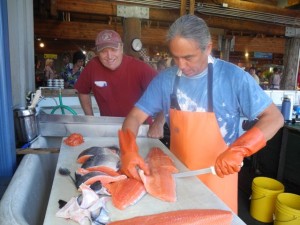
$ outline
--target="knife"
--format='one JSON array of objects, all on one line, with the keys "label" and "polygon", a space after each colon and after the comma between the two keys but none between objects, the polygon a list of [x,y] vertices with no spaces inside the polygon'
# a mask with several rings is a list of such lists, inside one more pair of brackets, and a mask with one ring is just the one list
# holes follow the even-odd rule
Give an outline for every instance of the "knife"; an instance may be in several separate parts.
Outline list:
[{"label": "knife", "polygon": [[[212,173],[210,174],[216,175],[216,172],[214,166],[212,166],[207,168],[201,169],[188,171],[184,172],[174,173],[173,176],[175,178],[180,178],[194,176],[205,174]],[[240,166],[241,168],[243,165],[243,161]]]},{"label": "knife", "polygon": [[193,170],[184,172],[181,172],[173,174],[173,177],[176,178],[181,178],[186,177],[195,176],[203,174],[212,173],[210,174],[216,175],[215,169],[214,166],[213,166],[206,168],[197,170]]}]

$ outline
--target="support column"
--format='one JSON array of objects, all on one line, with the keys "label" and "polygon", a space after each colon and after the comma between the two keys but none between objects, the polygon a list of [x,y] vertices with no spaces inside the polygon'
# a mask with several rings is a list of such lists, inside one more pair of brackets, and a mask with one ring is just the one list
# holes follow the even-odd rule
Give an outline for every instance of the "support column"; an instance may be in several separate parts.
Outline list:
[{"label": "support column", "polygon": [[296,90],[297,88],[297,83],[298,67],[299,63],[300,43],[300,38],[298,37],[299,38],[294,37],[287,40],[285,48],[284,67],[283,76],[281,80],[281,82],[280,89],[285,90]]},{"label": "support column", "polygon": [[16,160],[14,128],[13,117],[12,96],[11,81],[10,58],[9,50],[8,18],[7,1],[5,0],[1,2],[0,13],[0,28],[1,32],[0,39],[0,59],[1,63],[0,70],[0,120],[1,127],[0,132],[0,177],[10,177],[13,175],[16,165]]},{"label": "support column", "polygon": [[141,38],[141,23],[140,19],[136,18],[126,18],[124,19],[123,28],[123,36],[124,48],[124,52],[125,54],[137,57],[139,57],[139,53],[134,51],[131,47],[132,40],[136,38],[142,39]]},{"label": "support column", "polygon": [[226,61],[229,61],[230,52],[233,48],[232,43],[232,38],[224,37],[223,35],[219,35],[218,38],[219,38],[218,42],[220,53],[220,58]]},{"label": "support column", "polygon": [[187,0],[181,0],[180,11],[180,16],[182,16],[186,14],[186,12]]}]

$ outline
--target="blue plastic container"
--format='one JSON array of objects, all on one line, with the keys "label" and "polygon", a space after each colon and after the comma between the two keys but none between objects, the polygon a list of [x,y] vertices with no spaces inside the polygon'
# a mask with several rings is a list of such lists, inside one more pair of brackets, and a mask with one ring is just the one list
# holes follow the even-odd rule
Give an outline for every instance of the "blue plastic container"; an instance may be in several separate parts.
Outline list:
[{"label": "blue plastic container", "polygon": [[286,96],[285,95],[282,103],[281,112],[283,116],[285,121],[291,120],[290,115],[291,105],[291,101],[289,97]]}]

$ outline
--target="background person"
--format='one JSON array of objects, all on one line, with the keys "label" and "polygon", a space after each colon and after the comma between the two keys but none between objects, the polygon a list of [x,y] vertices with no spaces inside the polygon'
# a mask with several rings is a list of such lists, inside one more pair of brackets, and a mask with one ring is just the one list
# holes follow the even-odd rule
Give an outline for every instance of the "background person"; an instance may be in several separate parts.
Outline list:
[{"label": "background person", "polygon": [[[101,116],[126,117],[130,110],[146,89],[151,80],[156,76],[157,71],[143,61],[127,55],[123,54],[123,43],[118,33],[112,30],[104,30],[99,33],[95,41],[97,56],[90,60],[82,72],[74,87],[78,92],[78,96],[85,115],[93,115],[91,99],[91,93],[92,91],[99,108]],[[156,120],[151,126],[148,135],[154,138],[161,138],[163,135],[163,131],[164,117],[157,115],[162,121]]]},{"label": "background person", "polygon": [[74,84],[75,84],[84,68],[85,58],[86,58],[85,54],[81,51],[78,51],[73,54],[73,63],[71,69],[70,67],[66,67],[65,73],[63,74],[63,78],[65,82],[65,88],[74,88]]},{"label": "background person", "polygon": [[159,72],[167,68],[166,60],[164,59],[160,59],[157,63],[157,71]]},{"label": "background person", "polygon": [[280,72],[278,68],[274,68],[273,71],[273,73],[270,78],[270,82],[271,88],[269,89],[278,90],[280,89],[281,76]]},{"label": "background person", "polygon": [[44,72],[46,80],[51,79],[56,79],[57,77],[57,76],[54,66],[54,59],[46,59],[45,64]]},{"label": "background person", "polygon": [[254,78],[258,85],[259,83],[260,85],[260,80],[257,74],[256,75],[256,71],[255,67],[250,67],[249,71],[250,75]]},{"label": "background person", "polygon": [[[166,119],[170,126],[171,138],[170,150],[191,170],[206,168],[214,165],[218,176],[207,174],[198,177],[234,211],[237,212],[237,176],[244,158],[249,156],[260,150],[266,143],[283,125],[283,119],[281,113],[255,81],[249,74],[237,66],[225,61],[211,57],[212,42],[208,27],[203,20],[193,15],[185,15],[176,20],[171,26],[168,32],[167,41],[171,53],[177,66],[166,69],[154,78],[141,98],[126,118],[119,133],[119,139],[121,151],[121,170],[130,177],[139,179],[136,167],[142,168],[146,174],[150,173],[143,159],[138,153],[135,137],[139,127],[148,116],[163,111]],[[241,113],[250,120],[257,118],[258,122],[240,137],[238,133]]]}]

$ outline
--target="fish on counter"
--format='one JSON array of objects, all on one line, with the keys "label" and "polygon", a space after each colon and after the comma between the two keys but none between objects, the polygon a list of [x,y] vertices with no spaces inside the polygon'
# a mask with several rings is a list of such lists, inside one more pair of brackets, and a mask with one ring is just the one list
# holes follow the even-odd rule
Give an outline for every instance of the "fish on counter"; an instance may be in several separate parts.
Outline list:
[{"label": "fish on counter", "polygon": [[108,154],[113,153],[119,156],[120,154],[120,150],[119,148],[115,146],[102,147],[96,146],[92,146],[94,147],[91,147],[82,151],[78,156],[77,159],[77,163],[83,164],[86,160],[92,156],[103,154]]},{"label": "fish on counter", "polygon": [[107,224],[111,218],[108,217],[108,213],[105,205],[108,199],[107,197],[101,197],[94,192],[91,188],[84,184],[83,183],[80,187],[82,194],[77,197],[73,197],[68,201],[66,205],[61,208],[56,214],[57,217],[59,217],[73,220],[81,225],[100,224]]},{"label": "fish on counter", "polygon": [[150,215],[140,216],[132,218],[108,223],[108,225],[167,225],[230,225],[233,217],[231,212],[223,210],[215,209],[189,209],[185,210],[181,210],[166,212]]},{"label": "fish on counter", "polygon": [[164,201],[171,202],[175,202],[177,198],[176,193],[176,183],[174,178],[172,174],[178,172],[178,170],[175,166],[174,163],[170,157],[164,153],[161,149],[157,148],[151,148],[146,158],[146,162],[148,163],[150,171],[150,175],[145,175],[143,170],[139,170],[139,174],[144,185],[148,193],[154,197]]},{"label": "fish on counter", "polygon": [[141,182],[131,178],[126,179],[115,182],[106,184],[105,186],[112,197],[112,202],[115,207],[121,210],[122,210],[130,206],[135,204],[146,194],[146,190],[144,186]]},{"label": "fish on counter", "polygon": [[81,168],[86,170],[93,171],[98,171],[103,172],[107,174],[111,174],[112,176],[117,175],[117,171],[119,170],[120,166],[120,158],[119,154],[120,152],[119,148],[115,147],[116,146],[104,147],[98,147],[94,146],[87,149],[83,151],[78,155],[77,159],[77,163],[78,163],[82,164]]},{"label": "fish on counter", "polygon": [[98,181],[100,181],[102,185],[104,185],[108,183],[114,182],[125,179],[128,177],[125,175],[112,176],[107,174],[103,172],[97,171],[93,171],[81,176],[76,175],[76,186],[78,187],[83,183],[87,185],[91,185]]},{"label": "fish on counter", "polygon": [[82,135],[78,133],[74,133],[70,134],[64,141],[64,145],[65,143],[66,145],[74,147],[79,145],[83,143],[84,143],[84,139]]},{"label": "fish on counter", "polygon": [[81,168],[91,171],[100,171],[108,173],[112,173],[118,171],[120,167],[119,165],[120,161],[120,157],[118,155],[114,154],[98,154],[100,155],[96,155],[92,156],[88,159],[82,164]]},{"label": "fish on counter", "polygon": [[119,157],[120,149],[114,146],[102,147],[94,146],[84,150],[78,155],[77,160],[78,163],[82,163],[81,168],[77,168],[75,175],[77,188],[83,183],[90,185],[98,181],[103,185],[112,182],[128,178],[124,175],[118,173],[120,165],[120,155]]}]

